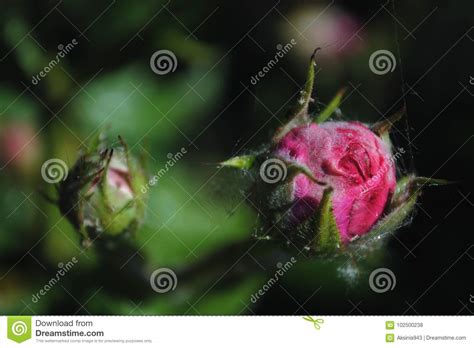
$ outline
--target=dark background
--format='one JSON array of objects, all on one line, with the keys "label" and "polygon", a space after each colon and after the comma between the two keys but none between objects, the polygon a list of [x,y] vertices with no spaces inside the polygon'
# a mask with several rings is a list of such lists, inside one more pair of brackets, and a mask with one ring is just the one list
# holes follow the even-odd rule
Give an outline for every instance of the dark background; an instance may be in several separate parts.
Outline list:
[{"label": "dark background", "polygon": [[[150,1],[3,1],[0,6],[0,109],[0,133],[19,123],[31,127],[28,139],[39,130],[38,137],[23,150],[31,155],[21,157],[21,164],[13,161],[1,169],[0,263],[3,276],[0,281],[0,313],[65,314],[246,314],[472,314],[474,289],[472,275],[474,253],[472,227],[473,95],[474,91],[473,48],[474,3],[467,1],[361,1],[200,1],[196,3],[185,1]],[[220,173],[215,175],[217,162],[263,144],[285,116],[305,78],[307,62],[314,48],[321,46],[315,92],[318,101],[326,104],[339,88],[348,86],[348,96],[341,107],[346,119],[372,122],[394,113],[406,102],[409,127],[402,122],[395,137],[399,145],[409,147],[413,155],[403,159],[402,172],[457,181],[455,185],[425,189],[412,224],[399,230],[375,260],[359,265],[361,275],[353,283],[337,275],[338,264],[300,258],[296,265],[254,305],[249,298],[274,274],[276,262],[286,262],[288,255],[284,248],[269,243],[248,249],[247,239],[256,227],[256,215],[232,192],[236,182]],[[167,155],[185,147],[190,151],[153,190],[147,220],[137,241],[139,246],[146,242],[141,261],[149,272],[160,266],[176,269],[179,281],[176,291],[165,295],[156,294],[125,271],[106,268],[94,249],[81,254],[80,263],[38,303],[31,303],[31,296],[56,273],[57,264],[81,253],[78,236],[64,220],[55,228],[60,214],[37,193],[44,185],[38,171],[45,159],[57,157],[72,165],[81,142],[105,120],[113,137],[120,133],[131,144],[142,144],[145,131],[152,171],[160,169]],[[389,267],[397,276],[394,290],[380,295],[369,290],[367,275],[376,267]],[[154,75],[149,66],[149,58],[157,49],[170,49],[178,58],[178,70],[165,76]],[[375,76],[368,67],[369,54],[378,49],[389,49],[398,59],[394,72]],[[34,87],[30,79],[56,54],[58,44],[70,42],[75,37],[79,43],[44,80]],[[275,55],[277,45],[287,43],[293,37],[298,43],[255,87],[249,80]],[[152,127],[161,116],[155,105],[170,118]],[[305,18],[316,19],[303,34]],[[110,120],[105,117],[117,107],[121,107]],[[170,218],[169,229],[160,224]],[[340,52],[342,42],[351,42]]]}]

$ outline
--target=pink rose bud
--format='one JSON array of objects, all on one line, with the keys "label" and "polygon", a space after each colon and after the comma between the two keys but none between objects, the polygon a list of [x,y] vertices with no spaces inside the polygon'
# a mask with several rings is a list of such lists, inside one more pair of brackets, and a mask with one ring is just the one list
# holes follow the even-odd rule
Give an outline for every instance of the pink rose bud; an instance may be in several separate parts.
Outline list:
[{"label": "pink rose bud", "polygon": [[[390,148],[375,134],[363,124],[356,122],[326,122],[321,124],[312,124],[292,129],[277,145],[274,155],[308,167],[313,175],[317,180],[325,183],[333,189],[332,200],[333,211],[340,234],[341,240],[346,243],[355,237],[367,233],[382,214],[388,200],[393,193],[396,185],[395,167],[391,157]],[[292,181],[292,213],[297,222],[301,222],[312,216],[321,201],[325,187],[315,182],[302,173],[295,176]]]},{"label": "pink rose bud", "polygon": [[390,127],[404,115],[404,109],[387,119],[369,126],[353,121],[327,121],[340,106],[344,90],[342,90],[316,115],[309,109],[314,81],[315,50],[311,58],[307,81],[301,93],[297,107],[289,121],[276,131],[271,143],[258,152],[231,158],[221,163],[222,166],[232,167],[251,172],[252,182],[248,189],[248,197],[262,218],[262,227],[258,237],[266,239],[281,239],[288,244],[303,246],[307,250],[322,255],[328,255],[345,250],[353,250],[360,244],[367,250],[383,237],[403,225],[412,211],[423,186],[447,184],[444,180],[420,177],[410,174],[396,182],[396,160],[404,150],[400,149],[393,156],[389,133]]}]

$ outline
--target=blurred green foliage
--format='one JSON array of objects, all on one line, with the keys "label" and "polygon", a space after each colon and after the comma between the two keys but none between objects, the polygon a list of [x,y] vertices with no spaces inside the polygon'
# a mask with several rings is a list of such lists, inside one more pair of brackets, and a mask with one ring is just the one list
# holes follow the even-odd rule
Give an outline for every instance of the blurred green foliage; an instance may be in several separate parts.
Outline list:
[{"label": "blurred green foliage", "polygon": [[[342,102],[343,117],[365,121],[375,121],[398,100],[405,81],[399,70],[382,78],[370,72],[367,62],[372,51],[382,48],[398,52],[394,19],[385,11],[371,21],[343,54],[331,48],[351,38],[352,31],[334,39],[333,34],[341,29],[337,22],[350,23],[357,31],[380,6],[379,2],[359,3],[341,2],[326,12],[327,3],[308,1],[281,2],[275,12],[274,2],[158,1],[49,1],[4,0],[0,6],[0,308],[0,313],[74,314],[230,314],[258,312],[261,305],[265,313],[290,314],[304,302],[310,300],[322,283],[326,286],[320,291],[317,308],[345,314],[347,292],[356,297],[367,290],[367,284],[349,286],[340,278],[337,264],[302,258],[257,305],[252,304],[249,299],[274,273],[277,262],[285,262],[293,250],[268,243],[256,243],[251,239],[259,215],[247,204],[238,187],[240,178],[230,178],[216,166],[222,160],[256,147],[281,125],[304,83],[307,61],[315,47],[323,46],[316,71],[316,103],[321,109],[341,87],[348,86],[350,98]],[[59,158],[72,166],[82,146],[103,129],[114,139],[121,134],[134,154],[143,153],[148,161],[150,177],[163,169],[169,155],[186,148],[187,154],[149,189],[146,220],[133,243],[136,249],[120,252],[81,248],[79,235],[44,196],[54,196],[54,188],[41,179],[41,165],[46,159]],[[159,267],[172,268],[178,275],[178,287],[165,295],[153,292],[147,277]],[[159,49],[171,50],[177,56],[178,66],[175,72],[162,76],[154,74],[150,68],[150,56]],[[254,87],[249,79],[274,57],[277,46],[294,38],[298,44]],[[75,256],[80,261],[36,303],[31,298],[57,274],[59,262],[63,264]],[[58,54],[58,46],[70,43],[74,38],[79,43],[36,84],[31,81]],[[432,5],[411,3],[402,6],[409,20],[423,18]],[[376,313],[383,305],[394,313],[398,302],[369,298]],[[426,57],[412,57],[416,68],[426,69]],[[404,298],[408,290],[402,289],[397,297]],[[405,128],[398,136],[403,141]]]}]

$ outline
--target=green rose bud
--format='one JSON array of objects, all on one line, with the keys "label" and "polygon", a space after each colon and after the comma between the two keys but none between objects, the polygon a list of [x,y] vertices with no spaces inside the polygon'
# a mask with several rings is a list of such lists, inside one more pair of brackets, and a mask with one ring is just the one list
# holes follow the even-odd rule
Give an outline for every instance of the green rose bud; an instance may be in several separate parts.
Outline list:
[{"label": "green rose bud", "polygon": [[139,189],[146,182],[144,167],[141,162],[129,154],[127,146],[119,136],[120,143],[119,147],[107,147],[102,136],[87,151],[82,154],[70,170],[66,178],[58,187],[59,196],[58,201],[59,208],[61,212],[83,236],[85,244],[98,238],[107,238],[127,234],[134,234],[143,220],[145,209],[146,194]]}]

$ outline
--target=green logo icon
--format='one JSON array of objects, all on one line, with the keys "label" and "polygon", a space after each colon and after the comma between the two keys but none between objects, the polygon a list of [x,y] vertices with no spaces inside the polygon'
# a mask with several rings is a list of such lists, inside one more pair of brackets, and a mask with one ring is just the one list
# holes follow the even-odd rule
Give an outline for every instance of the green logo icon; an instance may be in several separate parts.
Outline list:
[{"label": "green logo icon", "polygon": [[321,324],[325,323],[324,322],[324,320],[320,318],[315,319],[308,315],[308,316],[302,318],[305,320],[311,322],[316,330],[319,330],[321,328]]},{"label": "green logo icon", "polygon": [[386,321],[386,329],[389,330],[393,330],[395,326],[395,325],[394,321]]},{"label": "green logo icon", "polygon": [[31,338],[31,316],[9,316],[7,320],[8,325],[7,338],[18,343],[21,343]]},{"label": "green logo icon", "polygon": [[396,340],[394,338],[394,334],[386,334],[386,342],[388,343],[392,343]]}]

